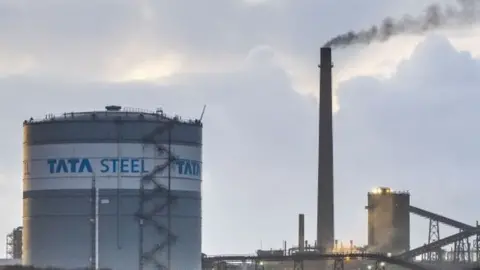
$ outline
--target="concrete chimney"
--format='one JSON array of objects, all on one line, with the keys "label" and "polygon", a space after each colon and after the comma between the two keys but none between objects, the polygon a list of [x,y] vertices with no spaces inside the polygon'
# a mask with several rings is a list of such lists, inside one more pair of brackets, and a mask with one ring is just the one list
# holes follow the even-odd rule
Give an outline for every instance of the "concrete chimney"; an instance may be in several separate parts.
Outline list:
[{"label": "concrete chimney", "polygon": [[333,138],[332,115],[332,65],[331,48],[323,46],[320,50],[320,82],[319,105],[319,125],[318,158],[318,187],[317,210],[317,247],[324,252],[331,252],[334,246],[334,206],[333,159]]},{"label": "concrete chimney", "polygon": [[299,214],[299,228],[298,234],[299,232],[298,239],[298,243],[299,251],[302,252],[304,251],[305,239],[305,229],[304,214]]}]

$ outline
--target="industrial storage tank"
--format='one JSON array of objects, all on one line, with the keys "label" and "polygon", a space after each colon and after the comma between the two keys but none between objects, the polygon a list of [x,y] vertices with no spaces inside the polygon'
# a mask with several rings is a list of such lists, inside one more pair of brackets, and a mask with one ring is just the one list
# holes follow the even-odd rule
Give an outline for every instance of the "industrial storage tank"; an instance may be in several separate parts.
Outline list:
[{"label": "industrial storage tank", "polygon": [[202,124],[200,120],[183,120],[179,117],[169,117],[160,110],[150,111],[123,109],[119,106],[108,106],[103,111],[66,113],[58,116],[49,115],[41,120],[30,119],[24,122],[23,223],[23,263],[27,265],[60,267],[65,269],[83,267],[99,267],[103,269],[127,270],[138,269],[159,269],[160,265],[168,269],[183,270],[201,269],[201,178],[202,156]]},{"label": "industrial storage tank", "polygon": [[410,250],[410,214],[409,210],[410,202],[410,194],[406,192],[393,191],[390,187],[379,187],[368,193],[368,203],[367,207],[368,213],[368,247],[371,252],[379,252],[390,253],[393,255],[402,253]]}]

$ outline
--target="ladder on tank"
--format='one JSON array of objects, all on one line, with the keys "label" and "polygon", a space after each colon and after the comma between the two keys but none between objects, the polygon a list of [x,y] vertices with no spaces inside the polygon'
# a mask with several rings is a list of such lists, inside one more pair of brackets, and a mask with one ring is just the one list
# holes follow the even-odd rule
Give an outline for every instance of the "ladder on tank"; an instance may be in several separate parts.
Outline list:
[{"label": "ladder on tank", "polygon": [[[171,132],[176,122],[177,121],[171,120],[159,126],[149,134],[143,138],[143,147],[144,151],[148,147],[154,147],[153,163],[157,162],[157,155],[166,159],[164,163],[155,166],[152,171],[142,176],[140,180],[140,204],[139,209],[136,215],[139,221],[140,232],[139,241],[139,270],[143,270],[143,266],[148,262],[154,264],[157,269],[171,269],[170,263],[171,261],[171,245],[176,242],[177,236],[172,233],[171,228],[171,205],[175,202],[177,198],[171,194],[171,166],[175,164],[177,157],[171,153]],[[154,245],[150,250],[144,251],[144,229],[146,225],[151,225],[157,232],[161,236],[165,236],[164,240]],[[167,226],[156,220],[157,214],[161,213],[166,210],[167,214]],[[157,257],[167,248],[167,265],[160,263]],[[159,183],[159,179],[154,176],[167,172],[167,185]],[[158,142],[158,136],[166,134],[168,142],[166,147]]]}]

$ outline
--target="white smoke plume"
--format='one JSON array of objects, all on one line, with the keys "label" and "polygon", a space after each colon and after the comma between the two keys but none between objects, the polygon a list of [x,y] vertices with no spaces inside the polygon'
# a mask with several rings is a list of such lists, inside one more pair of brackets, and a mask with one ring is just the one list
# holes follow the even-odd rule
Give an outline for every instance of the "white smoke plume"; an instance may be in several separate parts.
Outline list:
[{"label": "white smoke plume", "polygon": [[362,30],[357,32],[351,31],[334,37],[324,44],[324,47],[340,48],[358,44],[369,44],[373,42],[384,42],[394,36],[404,34],[422,34],[434,30],[449,27],[463,27],[476,24],[480,19],[480,0],[457,0],[457,6],[450,5],[442,6],[438,4],[433,4],[427,7],[423,14],[415,17],[410,15],[405,15],[399,19],[394,19],[389,17],[385,18],[381,24],[372,26],[368,29]]}]

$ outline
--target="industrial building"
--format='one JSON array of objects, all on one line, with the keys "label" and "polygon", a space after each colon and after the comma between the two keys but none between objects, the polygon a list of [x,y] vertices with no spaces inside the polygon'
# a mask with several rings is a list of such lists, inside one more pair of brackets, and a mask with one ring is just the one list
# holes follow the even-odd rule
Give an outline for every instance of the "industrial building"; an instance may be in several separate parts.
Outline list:
[{"label": "industrial building", "polygon": [[182,120],[179,116],[169,117],[161,110],[152,111],[128,109],[117,106],[108,106],[100,111],[66,113],[57,116],[51,115],[39,120],[30,119],[24,122],[23,219],[23,264],[44,267],[76,268],[128,270],[137,269],[147,270],[160,268],[197,270],[201,268],[201,178],[202,156],[202,120]]},{"label": "industrial building", "polygon": [[384,252],[396,255],[410,250],[410,214],[409,210],[410,202],[410,194],[407,192],[398,192],[394,191],[390,188],[384,187],[379,187],[368,193],[368,204],[366,208],[368,211],[368,243],[369,251],[376,252]]},{"label": "industrial building", "polygon": [[[313,245],[309,246],[304,238],[304,215],[299,215],[299,242],[297,246],[268,251],[259,251],[254,255],[233,255],[204,256],[203,269],[246,269],[279,270],[374,269],[431,269],[472,269],[473,265],[480,266],[480,226],[465,224],[411,205],[409,192],[399,192],[387,187],[379,187],[368,193],[367,197],[368,223],[368,245],[361,247],[338,244],[334,232],[334,203],[333,148],[332,115],[332,65],[331,48],[323,47],[320,52],[319,134],[318,143],[318,153],[317,238]],[[425,218],[429,221],[428,242],[424,245],[411,249],[410,244],[410,218],[411,214]],[[459,229],[458,233],[444,238],[440,238],[439,223]],[[453,245],[449,252],[444,248]]]},{"label": "industrial building", "polygon": [[[318,270],[320,266],[335,270],[352,269],[389,269],[448,270],[471,269],[480,265],[480,250],[478,242],[480,231],[479,225],[473,226],[436,214],[420,208],[410,205],[410,193],[406,191],[395,191],[388,187],[380,187],[372,190],[367,194],[368,232],[368,245],[362,246],[355,245],[351,242],[344,244],[336,240],[332,251],[326,253],[318,249],[316,243],[309,244],[304,235],[305,215],[299,214],[298,244],[289,247],[285,242],[283,248],[274,250],[258,250],[255,256],[221,256],[204,256],[204,269],[228,270],[232,269],[251,270]],[[428,232],[428,241],[423,246],[410,249],[410,218],[413,214],[426,219],[430,225]],[[461,228],[461,232],[440,239],[439,223],[452,227]]]}]

